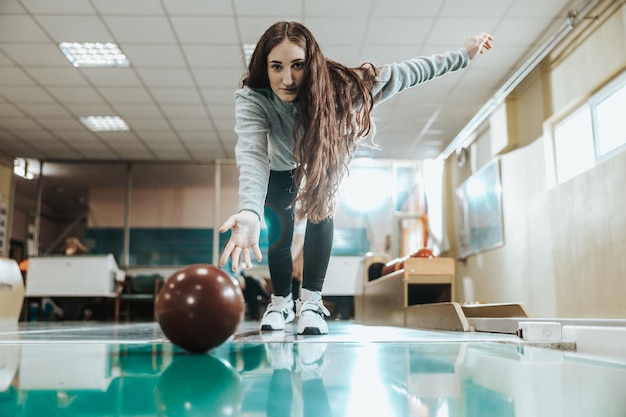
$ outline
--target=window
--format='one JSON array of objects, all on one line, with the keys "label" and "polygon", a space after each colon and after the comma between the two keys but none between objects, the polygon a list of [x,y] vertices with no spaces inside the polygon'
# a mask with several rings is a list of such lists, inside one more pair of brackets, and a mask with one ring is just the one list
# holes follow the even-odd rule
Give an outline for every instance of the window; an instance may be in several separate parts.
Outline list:
[{"label": "window", "polygon": [[560,123],[555,127],[554,140],[556,160],[557,179],[560,184],[593,167],[595,163],[593,137],[592,120],[589,106],[585,106],[574,114]]},{"label": "window", "polygon": [[600,157],[608,154],[626,143],[626,119],[624,116],[624,109],[626,109],[626,84],[599,103],[596,107],[598,153]]},{"label": "window", "polygon": [[554,125],[553,134],[553,145],[556,182],[563,183],[595,166],[601,161],[617,153],[626,149],[626,119],[622,116],[626,106],[626,72],[592,96],[585,104],[561,121]]}]

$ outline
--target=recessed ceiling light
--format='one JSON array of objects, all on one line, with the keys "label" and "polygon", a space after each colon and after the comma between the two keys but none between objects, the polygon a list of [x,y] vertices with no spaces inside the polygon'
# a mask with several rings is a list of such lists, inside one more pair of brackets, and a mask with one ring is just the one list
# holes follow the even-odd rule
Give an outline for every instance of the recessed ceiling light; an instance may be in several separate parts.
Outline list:
[{"label": "recessed ceiling light", "polygon": [[117,44],[111,43],[88,42],[84,43],[72,42],[63,42],[58,45],[68,60],[76,67],[129,67],[130,63]]},{"label": "recessed ceiling light", "polygon": [[95,132],[106,131],[128,131],[129,127],[128,126],[123,119],[117,116],[90,116],[86,117],[80,117],[80,122],[90,130]]}]

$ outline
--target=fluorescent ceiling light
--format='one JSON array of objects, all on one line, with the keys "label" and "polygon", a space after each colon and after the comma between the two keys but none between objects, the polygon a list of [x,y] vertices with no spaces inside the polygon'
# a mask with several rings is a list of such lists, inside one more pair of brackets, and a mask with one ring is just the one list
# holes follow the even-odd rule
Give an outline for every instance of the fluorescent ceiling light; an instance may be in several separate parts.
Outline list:
[{"label": "fluorescent ceiling light", "polygon": [[34,179],[40,175],[41,167],[40,163],[38,161],[25,158],[15,158],[14,161],[14,173],[20,177],[25,179],[30,180]]},{"label": "fluorescent ceiling light", "polygon": [[253,53],[256,47],[256,44],[244,44],[243,47],[244,55],[246,66],[249,66],[250,61]]},{"label": "fluorescent ceiling light", "polygon": [[75,67],[129,67],[130,63],[117,44],[111,43],[88,42],[84,43],[70,42],[63,42],[58,45],[62,52]]},{"label": "fluorescent ceiling light", "polygon": [[90,130],[95,132],[104,131],[128,131],[129,127],[128,126],[123,119],[117,116],[90,116],[86,117],[80,117],[80,122]]}]

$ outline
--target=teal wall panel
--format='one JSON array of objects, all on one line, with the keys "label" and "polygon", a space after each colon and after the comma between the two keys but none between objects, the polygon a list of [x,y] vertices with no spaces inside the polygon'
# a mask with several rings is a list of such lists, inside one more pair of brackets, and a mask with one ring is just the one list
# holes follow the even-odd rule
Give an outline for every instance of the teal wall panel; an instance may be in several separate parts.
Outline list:
[{"label": "teal wall panel", "polygon": [[[187,265],[197,263],[213,264],[213,229],[167,228],[133,228],[130,232],[129,266],[168,266]],[[123,228],[87,228],[83,240],[90,249],[90,254],[113,254],[118,264],[122,265],[124,233]],[[335,233],[332,254],[336,256],[361,256],[369,251],[366,228],[336,228]],[[263,258],[262,265],[267,265],[268,239],[267,229],[262,229],[260,239],[260,245]],[[219,254],[230,237],[230,232],[220,234],[219,241]]]}]

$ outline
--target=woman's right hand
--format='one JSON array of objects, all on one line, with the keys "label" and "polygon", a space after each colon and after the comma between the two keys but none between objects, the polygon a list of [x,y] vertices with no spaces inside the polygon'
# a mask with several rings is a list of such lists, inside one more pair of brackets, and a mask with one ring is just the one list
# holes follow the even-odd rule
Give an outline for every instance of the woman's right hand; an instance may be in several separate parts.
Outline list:
[{"label": "woman's right hand", "polygon": [[220,266],[224,266],[227,263],[229,256],[232,260],[232,268],[234,272],[240,264],[241,257],[243,254],[243,260],[247,270],[252,266],[250,250],[254,252],[256,258],[260,263],[262,256],[259,245],[260,227],[260,220],[257,214],[248,210],[242,210],[242,211],[228,218],[218,230],[221,233],[232,230],[230,239],[229,239],[220,258]]}]

